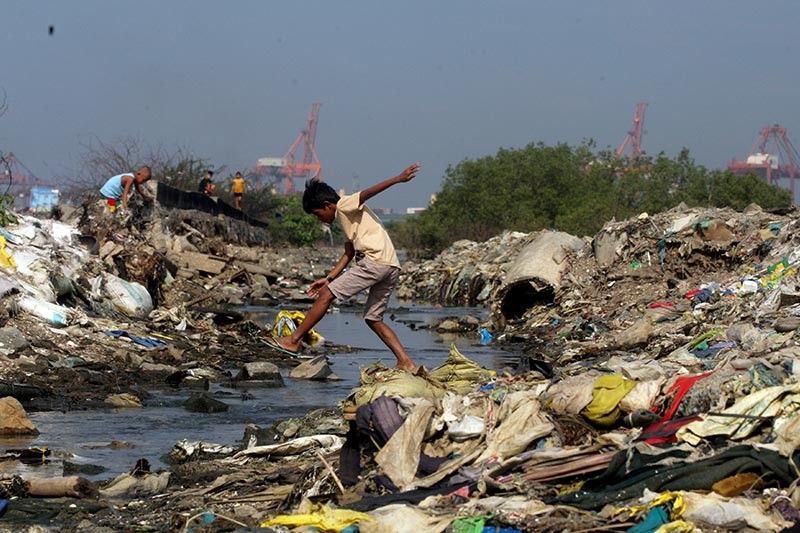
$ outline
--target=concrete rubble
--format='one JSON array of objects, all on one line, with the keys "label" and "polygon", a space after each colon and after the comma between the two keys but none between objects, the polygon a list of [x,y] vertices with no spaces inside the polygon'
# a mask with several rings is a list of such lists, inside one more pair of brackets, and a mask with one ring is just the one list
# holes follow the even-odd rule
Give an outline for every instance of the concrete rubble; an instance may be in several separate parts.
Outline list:
[{"label": "concrete rubble", "polygon": [[[556,232],[504,233],[482,244],[460,241],[432,261],[405,265],[399,295],[422,302],[487,308],[487,321],[451,318],[441,331],[487,332],[493,346],[514,356],[515,364],[499,370],[483,369],[454,344],[442,365],[412,373],[375,365],[361,369],[360,383],[336,408],[322,409],[263,428],[246,426],[241,446],[177,441],[169,471],[151,472],[146,464],[97,488],[99,497],[76,477],[51,482],[77,501],[119,502],[113,511],[90,518],[92,528],[134,523],[156,530],[218,531],[261,527],[274,531],[372,531],[777,531],[800,526],[800,455],[800,290],[797,273],[800,250],[798,211],[768,213],[753,205],[742,211],[680,208],[609,223],[591,239]],[[257,328],[224,306],[233,302],[292,297],[316,275],[313,259],[290,275],[278,272],[270,249],[236,248],[178,226],[160,226],[154,244],[148,229],[101,225],[105,238],[82,231],[85,249],[62,237],[57,246],[38,233],[72,233],[71,227],[46,230],[25,218],[8,245],[12,256],[38,255],[0,280],[10,303],[26,296],[59,307],[54,315],[18,309],[0,325],[6,388],[36,405],[35,389],[55,395],[52,376],[88,384],[85,363],[111,365],[116,375],[202,385],[205,380],[270,381],[280,366],[295,365],[276,354],[265,362]],[[153,302],[146,324],[107,301],[109,275],[145,287]],[[143,391],[132,377],[122,389],[71,394],[87,404],[100,396],[113,405],[133,407]],[[322,354],[295,369],[304,379],[331,379]],[[7,496],[32,496],[24,481],[9,476],[0,483]],[[198,413],[222,408],[203,390],[191,396]],[[214,342],[234,366],[222,364]],[[11,341],[22,335],[29,345]]]}]

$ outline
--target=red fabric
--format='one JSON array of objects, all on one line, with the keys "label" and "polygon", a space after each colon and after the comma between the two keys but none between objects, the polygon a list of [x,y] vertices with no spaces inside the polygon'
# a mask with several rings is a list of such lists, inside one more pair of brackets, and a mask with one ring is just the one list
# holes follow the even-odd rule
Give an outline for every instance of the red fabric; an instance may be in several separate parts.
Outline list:
[{"label": "red fabric", "polygon": [[661,300],[662,301],[656,301],[651,303],[648,307],[653,309],[658,308],[673,308],[674,306],[675,305],[670,302]]},{"label": "red fabric", "polygon": [[707,372],[691,376],[681,376],[676,379],[672,385],[666,392],[667,397],[674,393],[674,397],[673,397],[669,407],[662,418],[662,421],[670,420],[677,410],[683,398],[696,382],[708,376],[714,372],[712,370]]},{"label": "red fabric", "polygon": [[638,440],[644,440],[647,444],[655,445],[666,444],[676,442],[675,434],[680,428],[689,423],[698,420],[702,419],[698,416],[692,416],[674,420],[662,420],[651,425],[644,429]]},{"label": "red fabric", "polygon": [[685,296],[685,298],[690,300],[695,296],[702,290],[700,289],[695,289],[688,291]]}]

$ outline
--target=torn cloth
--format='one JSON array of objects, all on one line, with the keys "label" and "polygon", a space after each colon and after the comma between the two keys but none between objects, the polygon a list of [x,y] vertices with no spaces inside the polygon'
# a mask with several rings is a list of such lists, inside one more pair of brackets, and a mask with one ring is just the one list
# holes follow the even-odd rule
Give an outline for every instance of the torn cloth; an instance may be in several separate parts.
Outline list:
[{"label": "torn cloth", "polygon": [[711,490],[714,483],[738,473],[751,472],[763,477],[766,482],[772,482],[784,488],[792,483],[797,476],[789,461],[774,451],[741,445],[729,449],[708,458],[693,462],[679,461],[669,464],[656,464],[665,459],[685,457],[687,452],[677,449],[669,450],[659,455],[646,455],[634,449],[617,453],[604,473],[587,481],[579,491],[551,499],[548,503],[561,503],[585,509],[598,510],[607,504],[633,499],[643,494],[645,489],[658,492],[670,490]]}]

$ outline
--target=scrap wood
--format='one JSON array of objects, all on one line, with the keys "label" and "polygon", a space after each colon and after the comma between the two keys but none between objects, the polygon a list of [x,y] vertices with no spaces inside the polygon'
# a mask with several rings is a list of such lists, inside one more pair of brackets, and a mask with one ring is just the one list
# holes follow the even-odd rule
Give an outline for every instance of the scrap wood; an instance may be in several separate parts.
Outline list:
[{"label": "scrap wood", "polygon": [[236,473],[220,475],[208,486],[188,489],[177,493],[180,496],[203,496],[212,493],[221,491],[226,489],[241,481],[251,481],[253,472],[234,472]]},{"label": "scrap wood", "polygon": [[341,481],[338,476],[334,470],[325,458],[319,451],[314,451],[332,477],[340,491],[343,495],[346,491]]},{"label": "scrap wood", "polygon": [[606,452],[601,454],[593,456],[585,457],[559,464],[546,464],[538,465],[532,469],[526,470],[522,477],[529,481],[551,481],[588,473],[605,470],[608,465],[617,452]]},{"label": "scrap wood", "polygon": [[575,457],[581,457],[589,455],[593,455],[609,446],[602,444],[594,444],[587,447],[577,447],[550,449],[538,449],[522,453],[514,457],[509,458],[486,472],[486,477],[495,477],[505,473],[513,469],[518,466],[522,465],[524,470],[543,463],[551,463],[555,461],[568,461]]},{"label": "scrap wood", "polygon": [[237,503],[256,502],[263,502],[276,501],[281,502],[293,492],[295,484],[289,484],[287,485],[280,485],[272,486],[257,492],[239,496],[221,495],[213,496],[210,501]]}]

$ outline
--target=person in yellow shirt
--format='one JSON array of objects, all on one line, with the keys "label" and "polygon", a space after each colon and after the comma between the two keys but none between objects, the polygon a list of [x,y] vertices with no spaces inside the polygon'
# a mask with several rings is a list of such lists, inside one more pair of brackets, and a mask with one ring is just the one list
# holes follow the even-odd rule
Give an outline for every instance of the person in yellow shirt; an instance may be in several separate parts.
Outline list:
[{"label": "person in yellow shirt", "polygon": [[236,173],[232,181],[232,192],[234,199],[234,208],[241,210],[241,203],[243,195],[245,191],[245,182],[243,177],[240,172],[236,172]]},{"label": "person in yellow shirt", "polygon": [[[325,314],[335,298],[345,300],[364,290],[369,290],[363,319],[397,358],[397,368],[413,370],[415,365],[391,327],[382,321],[391,294],[398,280],[400,269],[400,264],[391,239],[377,216],[364,202],[393,185],[410,181],[416,176],[421,167],[419,163],[414,163],[397,175],[354,194],[340,197],[332,187],[316,179],[307,182],[303,197],[303,210],[317,217],[321,222],[329,224],[335,220],[339,222],[346,238],[343,255],[328,274],[310,285],[308,294],[316,299],[303,321],[290,336],[265,339],[268,345],[279,351],[290,354],[300,353],[302,339]],[[346,271],[344,270],[355,256],[356,262]]]}]

